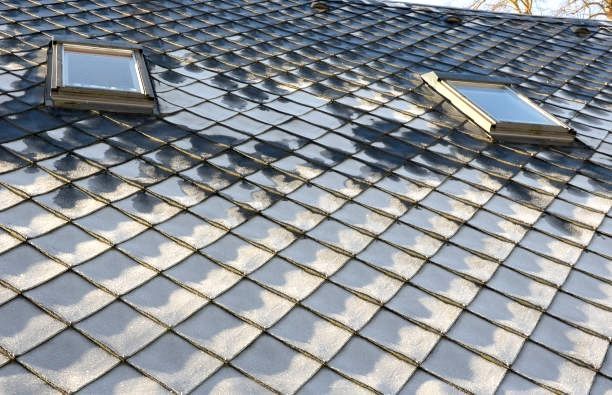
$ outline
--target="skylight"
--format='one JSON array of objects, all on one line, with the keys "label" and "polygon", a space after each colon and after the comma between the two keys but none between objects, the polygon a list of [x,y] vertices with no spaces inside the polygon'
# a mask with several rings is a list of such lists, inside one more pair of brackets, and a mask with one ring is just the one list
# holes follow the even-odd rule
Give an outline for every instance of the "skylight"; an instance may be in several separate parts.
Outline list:
[{"label": "skylight", "polygon": [[487,131],[492,138],[501,141],[516,142],[539,143],[550,145],[563,145],[570,144],[573,140],[573,135],[568,127],[524,96],[512,89],[507,81],[462,75],[431,72],[423,75],[424,80],[477,124]]},{"label": "skylight", "polygon": [[63,52],[63,77],[64,85],[68,86],[136,92],[142,92],[142,85],[140,81],[136,60],[132,50],[116,50],[110,53],[106,53],[92,47],[70,45],[64,45]]},{"label": "skylight", "polygon": [[141,50],[137,47],[111,45],[99,41],[89,42],[69,42],[61,41],[51,43],[49,55],[49,68],[47,80],[47,93],[48,104],[59,107],[102,110],[125,112],[151,112],[154,107],[154,96],[148,73]]}]

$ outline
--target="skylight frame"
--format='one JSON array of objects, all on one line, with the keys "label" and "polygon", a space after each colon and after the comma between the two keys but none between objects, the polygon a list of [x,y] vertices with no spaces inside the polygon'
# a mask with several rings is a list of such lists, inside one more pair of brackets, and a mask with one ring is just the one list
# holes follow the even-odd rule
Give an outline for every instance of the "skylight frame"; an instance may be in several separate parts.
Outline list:
[{"label": "skylight frame", "polygon": [[[141,47],[136,45],[109,43],[97,40],[59,40],[50,42],[48,54],[48,65],[45,101],[47,105],[56,107],[132,113],[154,113],[156,108],[155,94]],[[71,51],[107,55],[119,55],[133,58],[138,84],[138,91],[134,91],[81,86],[71,86],[64,83],[64,62],[66,50]]]},{"label": "skylight frame", "polygon": [[[575,133],[566,125],[525,96],[511,87],[515,81],[511,79],[495,78],[454,73],[441,73],[431,71],[421,76],[431,87],[448,100],[463,113],[488,133],[491,138],[499,141],[517,143],[531,143],[553,145],[568,145],[573,142]],[[469,83],[477,85],[492,85],[505,88],[515,95],[535,111],[552,122],[551,124],[518,122],[496,119],[484,109],[454,87],[451,82]]]}]

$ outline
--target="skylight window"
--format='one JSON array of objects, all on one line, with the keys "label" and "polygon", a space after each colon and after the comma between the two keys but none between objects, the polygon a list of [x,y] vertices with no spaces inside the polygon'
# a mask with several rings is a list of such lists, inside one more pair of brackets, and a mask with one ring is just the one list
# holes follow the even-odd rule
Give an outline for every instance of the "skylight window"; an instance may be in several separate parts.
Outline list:
[{"label": "skylight window", "polygon": [[512,89],[507,81],[462,75],[431,72],[423,75],[424,80],[477,124],[487,131],[492,138],[500,141],[515,142],[540,143],[550,145],[563,145],[570,144],[574,138],[573,134],[568,127],[524,96]]},{"label": "skylight window", "polygon": [[111,45],[98,41],[60,42],[51,42],[48,60],[47,93],[47,104],[59,107],[102,110],[122,112],[152,112],[155,104],[152,87],[142,53],[139,47]]}]

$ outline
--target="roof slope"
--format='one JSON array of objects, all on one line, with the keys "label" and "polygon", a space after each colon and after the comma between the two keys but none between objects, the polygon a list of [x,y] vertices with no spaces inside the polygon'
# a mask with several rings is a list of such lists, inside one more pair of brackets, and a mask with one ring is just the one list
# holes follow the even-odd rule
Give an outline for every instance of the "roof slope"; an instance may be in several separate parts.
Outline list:
[{"label": "roof slope", "polygon": [[[73,2],[0,0],[0,393],[86,390],[90,393],[177,391],[222,392],[399,392],[462,390],[480,392],[547,389],[576,393],[600,393],[611,387],[612,357],[608,350],[612,332],[612,174],[611,24],[590,22],[591,36],[578,38],[571,29],[577,21],[452,10],[463,17],[461,25],[445,23],[446,9],[330,1],[330,11],[314,15],[308,1],[85,0]],[[160,116],[148,117],[53,109],[42,106],[47,42],[58,35],[138,42],[144,46],[159,99]],[[576,129],[580,142],[565,148],[489,143],[478,128],[423,83],[418,74],[431,69],[517,77],[522,92]]]}]

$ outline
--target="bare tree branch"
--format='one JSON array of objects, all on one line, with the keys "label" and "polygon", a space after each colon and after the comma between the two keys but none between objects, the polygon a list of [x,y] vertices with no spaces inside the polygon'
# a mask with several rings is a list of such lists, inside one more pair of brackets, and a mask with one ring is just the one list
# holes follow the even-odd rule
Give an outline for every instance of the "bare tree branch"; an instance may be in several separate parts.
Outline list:
[{"label": "bare tree branch", "polygon": [[556,16],[568,16],[586,18],[600,18],[604,17],[612,21],[612,0],[565,0],[556,8],[552,10],[545,7],[546,3],[550,4],[549,0],[473,0],[470,6],[473,9],[486,9],[494,11],[509,11],[524,14],[534,14],[535,9],[540,13],[544,10],[552,11]]}]

